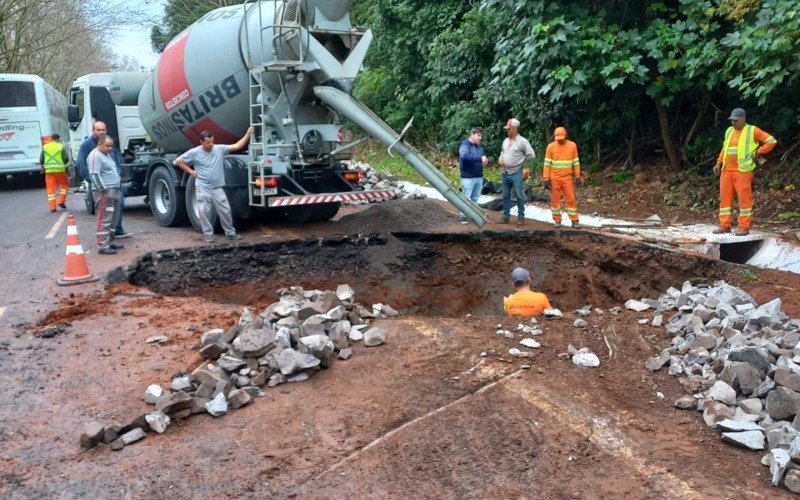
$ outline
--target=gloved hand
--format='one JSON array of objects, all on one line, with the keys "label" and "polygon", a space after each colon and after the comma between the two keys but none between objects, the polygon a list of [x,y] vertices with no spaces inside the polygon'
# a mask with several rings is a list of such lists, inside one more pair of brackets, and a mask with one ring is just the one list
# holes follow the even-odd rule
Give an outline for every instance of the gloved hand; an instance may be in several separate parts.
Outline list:
[{"label": "gloved hand", "polygon": [[548,180],[544,182],[544,188],[549,191],[550,189],[551,191],[551,181]]},{"label": "gloved hand", "polygon": [[575,180],[575,184],[579,186],[583,186],[584,182],[584,179],[581,177],[576,177]]}]

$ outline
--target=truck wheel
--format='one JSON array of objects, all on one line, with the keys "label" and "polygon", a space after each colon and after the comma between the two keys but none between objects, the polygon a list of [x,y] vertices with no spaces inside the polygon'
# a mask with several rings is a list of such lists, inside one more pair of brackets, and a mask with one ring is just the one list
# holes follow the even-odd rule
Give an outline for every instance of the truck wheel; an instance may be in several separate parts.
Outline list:
[{"label": "truck wheel", "polygon": [[[186,187],[185,200],[188,217],[191,224],[197,231],[202,232],[199,216],[199,212],[196,201],[195,177],[190,177]],[[221,233],[223,232],[221,224],[215,210],[210,215],[212,225],[215,233]]]},{"label": "truck wheel", "polygon": [[149,203],[154,217],[159,225],[166,227],[176,227],[184,224],[187,216],[183,189],[175,186],[172,177],[165,167],[158,167],[152,173],[149,184]]},{"label": "truck wheel", "polygon": [[95,198],[94,199],[95,193],[88,181],[85,185],[85,189],[84,196],[85,206],[88,214],[95,215],[96,211]]},{"label": "truck wheel", "polygon": [[77,172],[77,167],[72,166],[68,168],[68,186],[73,188],[80,186],[82,181]]},{"label": "truck wheel", "polygon": [[301,223],[325,221],[334,217],[340,208],[340,203],[327,203],[325,204],[319,204],[288,208],[285,212],[287,220],[294,223]]}]

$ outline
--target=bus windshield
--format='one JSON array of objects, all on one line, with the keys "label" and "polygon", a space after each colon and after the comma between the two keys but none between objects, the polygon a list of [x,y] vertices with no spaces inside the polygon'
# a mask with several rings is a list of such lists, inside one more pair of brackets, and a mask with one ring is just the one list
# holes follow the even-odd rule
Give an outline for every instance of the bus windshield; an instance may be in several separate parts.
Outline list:
[{"label": "bus windshield", "polygon": [[0,81],[0,108],[31,107],[36,107],[36,98],[33,82],[11,81]]}]

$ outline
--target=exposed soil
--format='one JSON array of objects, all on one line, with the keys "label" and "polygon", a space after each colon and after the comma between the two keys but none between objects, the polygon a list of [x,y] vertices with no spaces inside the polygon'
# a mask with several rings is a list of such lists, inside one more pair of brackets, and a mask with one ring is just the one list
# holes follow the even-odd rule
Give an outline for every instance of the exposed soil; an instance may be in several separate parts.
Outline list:
[{"label": "exposed soil", "polygon": [[[788,497],[786,490],[772,488],[759,455],[722,443],[695,412],[678,412],[671,403],[685,392],[678,379],[645,370],[643,361],[663,348],[662,330],[636,323],[648,313],[592,316],[585,331],[572,327],[574,309],[588,303],[606,310],[631,298],[656,297],[670,286],[723,279],[746,288],[761,303],[780,295],[788,315],[800,317],[800,275],[753,269],[759,281],[751,282],[740,266],[668,251],[584,231],[553,233],[534,223],[524,231],[490,232],[502,228],[491,222],[481,235],[464,228],[444,205],[427,201],[407,204],[402,211],[411,212],[400,228],[388,219],[378,225],[395,232],[375,231],[374,221],[391,215],[391,204],[373,206],[329,224],[309,225],[301,239],[151,252],[114,274],[132,278],[95,295],[70,297],[47,316],[41,327],[0,346],[0,406],[0,433],[5,441],[0,457],[0,497],[179,498],[220,496],[239,497],[589,498]],[[351,283],[361,303],[387,302],[402,312],[399,318],[377,322],[389,331],[388,343],[374,349],[356,345],[354,357],[315,374],[309,381],[266,390],[267,396],[218,420],[202,414],[177,422],[163,435],[150,437],[117,453],[105,447],[82,452],[76,444],[84,423],[94,419],[104,423],[127,422],[151,409],[141,398],[148,383],[166,385],[175,373],[190,371],[201,362],[197,349],[202,331],[232,325],[246,304],[258,310],[276,298],[276,289],[291,285],[324,289]],[[494,334],[497,324],[514,331],[519,321],[501,316],[502,295],[509,293],[508,274],[517,264],[532,268],[535,283],[567,316],[562,320],[540,319],[545,333],[537,338],[544,346],[529,358],[510,358],[507,349],[522,345]],[[570,343],[591,348],[603,360],[600,369],[582,369],[556,357]],[[50,339],[38,338],[38,331],[53,323],[64,325],[64,332]],[[167,345],[145,345],[145,338],[167,334]],[[425,214],[447,214],[437,226],[426,223]]]}]

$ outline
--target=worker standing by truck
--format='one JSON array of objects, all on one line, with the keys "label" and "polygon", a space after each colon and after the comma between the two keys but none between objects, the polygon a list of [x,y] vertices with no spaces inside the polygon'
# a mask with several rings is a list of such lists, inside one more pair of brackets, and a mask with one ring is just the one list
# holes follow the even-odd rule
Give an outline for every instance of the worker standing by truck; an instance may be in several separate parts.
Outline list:
[{"label": "worker standing by truck", "polygon": [[60,134],[52,134],[52,136],[45,138],[40,157],[39,162],[45,177],[47,196],[50,212],[56,212],[56,198],[58,194],[58,206],[66,210],[66,202],[68,190],[68,179],[66,171],[66,165],[69,161],[66,149],[60,141]]},{"label": "worker standing by truck", "polygon": [[547,146],[544,164],[543,176],[545,183],[545,188],[551,191],[551,211],[555,228],[561,228],[561,202],[562,196],[573,228],[579,228],[579,217],[574,189],[574,183],[582,183],[579,157],[577,147],[574,142],[567,139],[567,132],[565,127],[557,127],[554,132],[554,141]]},{"label": "worker standing by truck", "polygon": [[514,118],[510,118],[505,126],[508,136],[502,143],[502,153],[498,160],[502,170],[503,210],[502,223],[507,224],[510,218],[510,210],[512,202],[512,190],[516,198],[518,210],[518,225],[524,225],[525,203],[527,199],[524,191],[523,174],[523,165],[535,159],[535,153],[528,140],[519,134],[520,122]]},{"label": "worker standing by truck", "polygon": [[729,233],[731,229],[731,218],[734,194],[738,197],[739,203],[738,227],[735,236],[744,236],[749,234],[751,223],[753,201],[752,196],[752,181],[755,168],[765,161],[762,157],[772,151],[778,143],[774,137],[755,126],[746,123],[746,111],[741,108],[734,108],[729,119],[733,125],[727,129],[723,145],[713,170],[716,175],[720,175],[720,194],[719,227],[712,233],[717,234]]},{"label": "worker standing by truck", "polygon": [[201,131],[200,136],[201,144],[178,157],[173,163],[195,179],[196,201],[205,242],[210,243],[214,242],[213,227],[211,220],[212,209],[216,211],[227,238],[231,240],[238,240],[242,237],[237,233],[233,225],[230,205],[223,188],[225,184],[224,167],[224,156],[231,153],[237,153],[245,148],[254,130],[251,125],[240,140],[232,145],[214,145],[214,135],[208,131]]},{"label": "worker standing by truck", "polygon": [[99,193],[98,206],[97,240],[100,254],[117,254],[116,250],[123,248],[122,244],[115,243],[114,229],[119,221],[120,213],[120,189],[121,185],[120,178],[116,163],[111,155],[114,148],[114,140],[106,134],[101,134],[97,139],[97,147],[87,155],[88,175],[92,183],[97,189]]},{"label": "worker standing by truck", "polygon": [[[98,121],[92,125],[92,134],[85,139],[80,145],[77,157],[77,166],[80,177],[84,180],[89,181],[88,189],[92,189],[91,179],[89,174],[87,162],[87,157],[97,146],[99,137],[106,134],[107,130],[107,126],[104,122]],[[125,205],[124,194],[120,185],[119,210],[119,216],[117,224],[114,230],[114,235],[116,239],[129,238],[133,234],[125,231],[122,225],[122,217]],[[115,162],[118,174],[121,174],[121,160],[120,153],[115,147],[110,151],[109,155]]]}]

